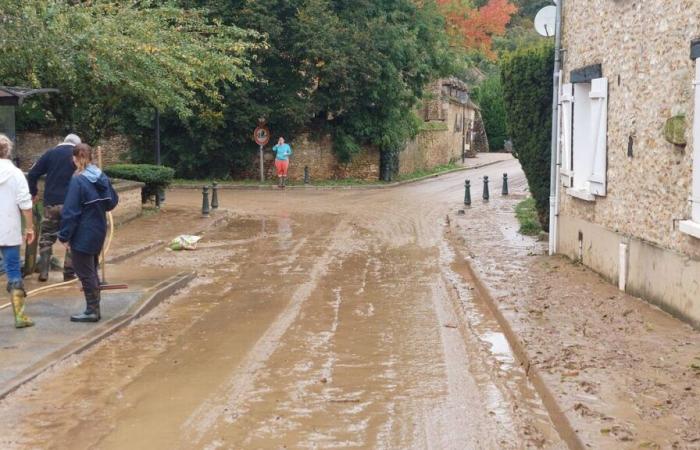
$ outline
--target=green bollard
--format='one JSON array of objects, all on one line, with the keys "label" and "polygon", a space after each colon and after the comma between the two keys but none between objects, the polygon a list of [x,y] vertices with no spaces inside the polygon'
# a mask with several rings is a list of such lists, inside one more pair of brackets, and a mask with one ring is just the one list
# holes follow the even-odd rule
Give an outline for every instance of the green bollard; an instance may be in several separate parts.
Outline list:
[{"label": "green bollard", "polygon": [[505,196],[509,195],[508,188],[508,177],[507,173],[503,173],[502,195]]},{"label": "green bollard", "polygon": [[470,182],[468,178],[466,181],[465,179],[465,192],[464,203],[466,206],[470,206],[471,204]]},{"label": "green bollard", "polygon": [[483,197],[484,201],[488,201],[489,199],[489,187],[488,185],[489,181],[488,176],[484,176],[483,181],[484,185],[483,190]]},{"label": "green bollard", "polygon": [[202,216],[204,217],[208,217],[210,212],[208,194],[208,187],[204,186],[202,190]]},{"label": "green bollard", "polygon": [[212,188],[211,209],[213,210],[218,209],[219,205],[218,198],[218,186],[217,182],[213,182],[212,184]]}]

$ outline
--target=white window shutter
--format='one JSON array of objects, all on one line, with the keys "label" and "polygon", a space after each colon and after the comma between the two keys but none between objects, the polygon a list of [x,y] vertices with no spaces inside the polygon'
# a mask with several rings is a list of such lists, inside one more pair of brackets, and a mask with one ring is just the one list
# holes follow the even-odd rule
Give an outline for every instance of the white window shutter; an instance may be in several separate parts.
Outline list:
[{"label": "white window shutter", "polygon": [[562,89],[560,95],[560,118],[561,116],[559,143],[561,150],[561,163],[560,172],[562,185],[566,187],[572,187],[573,179],[572,160],[573,162],[572,147],[572,124],[573,119],[572,115],[573,111],[573,85],[569,83],[562,85]]},{"label": "white window shutter", "polygon": [[593,133],[592,146],[593,144],[593,170],[589,180],[589,189],[591,194],[599,196],[606,196],[607,172],[607,121],[608,99],[608,82],[606,78],[592,79],[590,96],[591,102],[591,129]]}]

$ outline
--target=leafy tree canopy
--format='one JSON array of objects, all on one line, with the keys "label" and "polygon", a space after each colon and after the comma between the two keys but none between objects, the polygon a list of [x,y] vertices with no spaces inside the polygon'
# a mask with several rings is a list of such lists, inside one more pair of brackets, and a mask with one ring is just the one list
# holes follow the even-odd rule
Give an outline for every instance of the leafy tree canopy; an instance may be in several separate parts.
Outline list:
[{"label": "leafy tree canopy", "polygon": [[90,142],[98,142],[105,132],[119,120],[115,112],[129,101],[169,111],[181,118],[190,117],[195,109],[210,109],[222,103],[220,88],[222,84],[235,86],[254,77],[250,67],[251,51],[261,47],[259,35],[232,25],[223,25],[207,18],[202,11],[181,9],[170,2],[97,0],[89,2],[73,2],[58,0],[6,0],[0,4],[2,23],[0,30],[0,76],[6,84],[59,88],[62,93],[50,97],[45,105],[61,128],[77,130]]}]

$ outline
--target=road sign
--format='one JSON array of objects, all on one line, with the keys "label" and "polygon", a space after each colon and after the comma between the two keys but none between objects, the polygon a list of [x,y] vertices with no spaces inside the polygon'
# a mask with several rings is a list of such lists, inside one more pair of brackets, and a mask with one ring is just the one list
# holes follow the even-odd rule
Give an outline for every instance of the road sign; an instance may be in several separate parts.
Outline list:
[{"label": "road sign", "polygon": [[264,126],[258,126],[254,132],[254,140],[258,145],[263,146],[267,144],[270,140],[270,133],[268,128]]}]

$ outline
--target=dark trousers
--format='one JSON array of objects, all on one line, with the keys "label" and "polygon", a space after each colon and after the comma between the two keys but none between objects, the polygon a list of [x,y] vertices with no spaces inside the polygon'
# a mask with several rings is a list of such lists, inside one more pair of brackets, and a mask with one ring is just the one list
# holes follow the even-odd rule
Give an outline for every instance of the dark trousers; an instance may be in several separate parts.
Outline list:
[{"label": "dark trousers", "polygon": [[[63,205],[52,205],[50,206],[45,206],[41,224],[41,232],[39,238],[39,252],[50,257],[53,246],[57,239],[58,233],[60,229],[61,216]],[[72,265],[71,250],[66,250],[64,262],[64,275],[73,275],[74,271]]]},{"label": "dark trousers", "polygon": [[99,254],[95,255],[81,252],[76,250],[72,250],[72,261],[75,272],[81,282],[84,292],[95,291],[99,290],[100,281],[99,278]]}]

